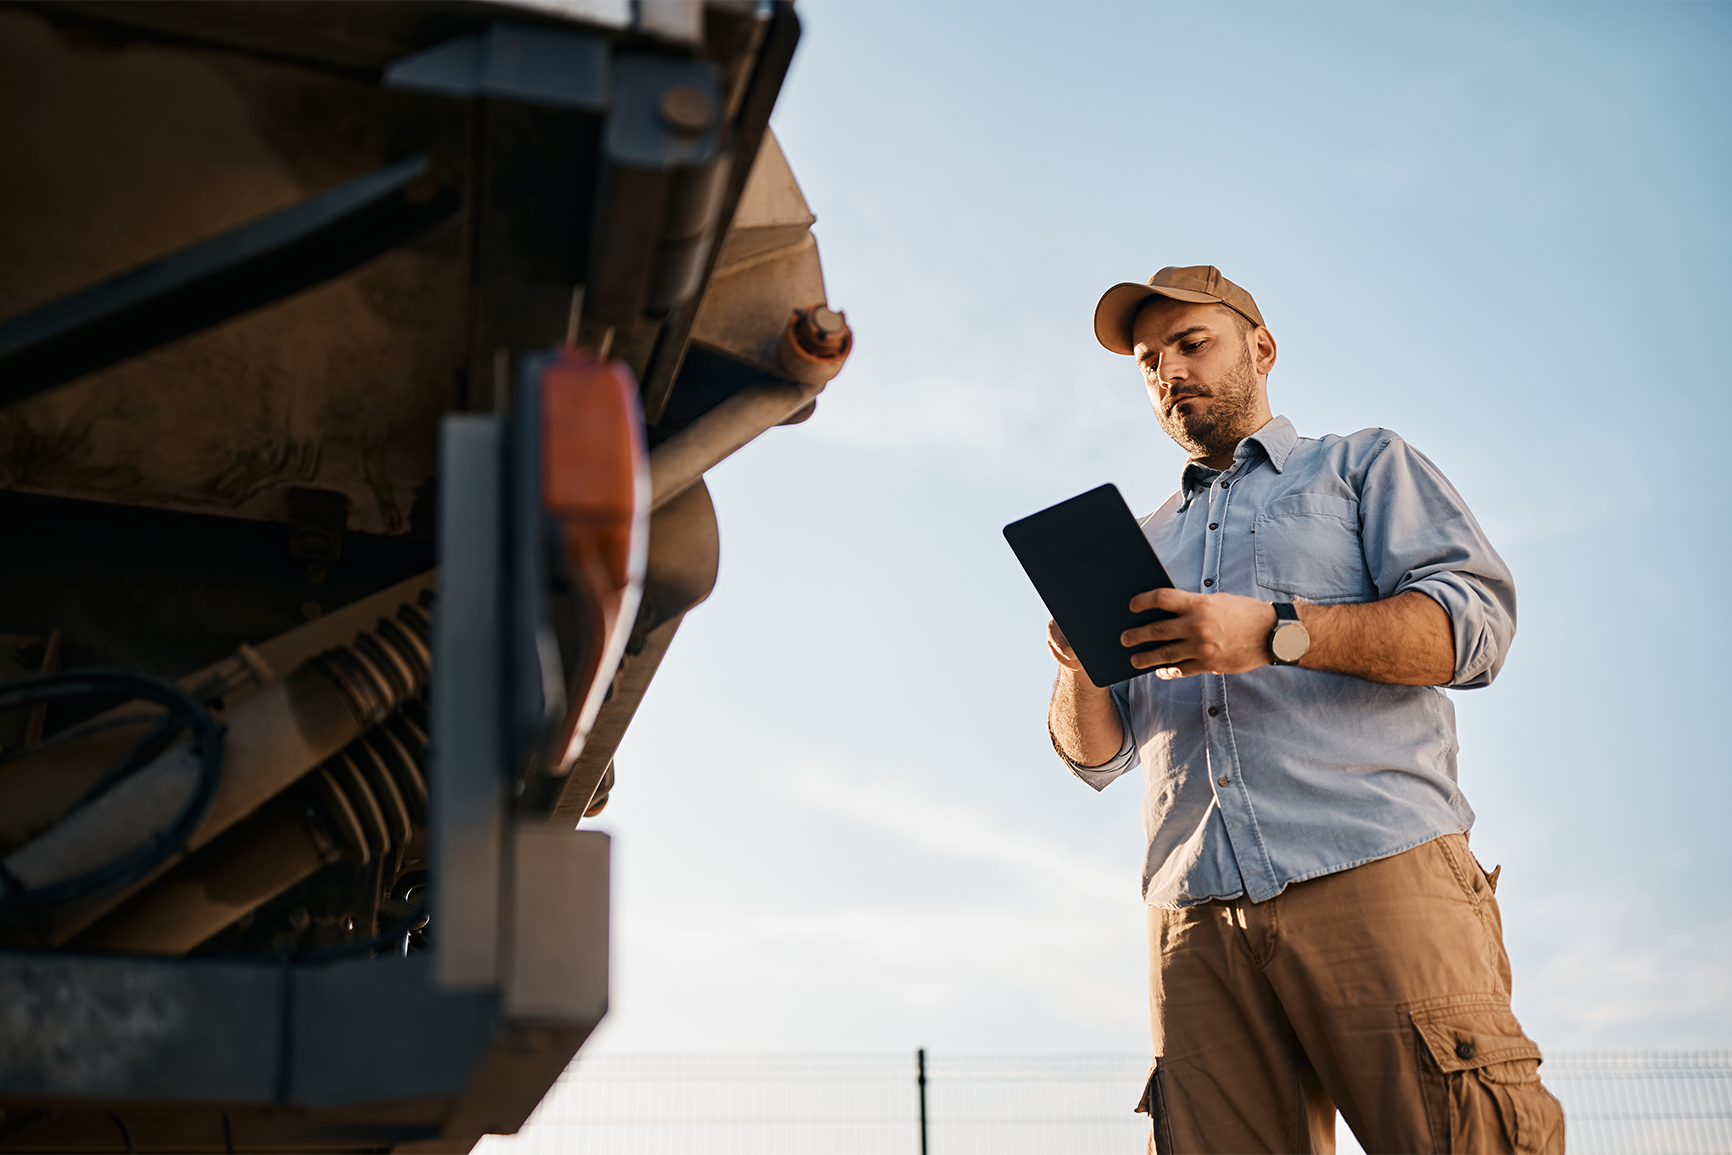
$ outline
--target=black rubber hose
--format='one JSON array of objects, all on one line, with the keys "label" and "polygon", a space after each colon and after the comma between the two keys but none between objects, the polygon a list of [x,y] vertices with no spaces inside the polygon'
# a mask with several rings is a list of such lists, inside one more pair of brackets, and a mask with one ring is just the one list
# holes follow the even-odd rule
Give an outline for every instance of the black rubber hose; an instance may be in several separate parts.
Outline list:
[{"label": "black rubber hose", "polygon": [[[0,912],[21,912],[88,898],[141,881],[169,858],[186,852],[185,843],[208,812],[222,778],[223,728],[196,699],[170,682],[142,674],[117,670],[84,669],[37,677],[0,686],[0,713],[54,699],[96,696],[152,701],[163,706],[175,732],[186,729],[200,765],[195,789],[175,821],[136,848],[82,874],[41,887],[27,888],[0,864]],[[146,761],[130,755],[117,767],[125,772],[104,774],[103,790],[113,786]],[[101,791],[91,791],[78,805],[87,805]],[[164,727],[153,730],[146,740],[158,739]]]}]

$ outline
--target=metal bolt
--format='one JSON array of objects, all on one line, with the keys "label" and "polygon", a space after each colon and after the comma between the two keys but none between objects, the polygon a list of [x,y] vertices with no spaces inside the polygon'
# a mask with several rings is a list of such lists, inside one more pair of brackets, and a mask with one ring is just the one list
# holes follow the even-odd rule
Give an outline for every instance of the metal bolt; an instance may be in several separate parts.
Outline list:
[{"label": "metal bolt", "polygon": [[815,357],[833,357],[843,353],[849,341],[849,332],[845,315],[820,303],[808,309],[796,310],[793,321],[793,336],[802,349]]},{"label": "metal bolt", "polygon": [[687,85],[678,85],[664,92],[659,103],[661,116],[669,128],[681,135],[697,136],[706,131],[711,125],[713,113],[710,98],[700,89]]}]

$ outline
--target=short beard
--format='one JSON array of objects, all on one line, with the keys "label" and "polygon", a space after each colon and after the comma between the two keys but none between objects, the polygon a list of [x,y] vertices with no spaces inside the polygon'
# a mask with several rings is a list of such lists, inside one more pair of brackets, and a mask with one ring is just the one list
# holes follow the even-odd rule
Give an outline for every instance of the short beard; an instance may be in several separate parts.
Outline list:
[{"label": "short beard", "polygon": [[1216,402],[1203,412],[1192,416],[1181,416],[1166,398],[1156,404],[1157,417],[1163,429],[1193,460],[1231,452],[1244,437],[1257,431],[1252,425],[1257,409],[1257,380],[1248,348],[1242,347],[1240,360],[1221,382],[1186,396],[1209,396]]}]

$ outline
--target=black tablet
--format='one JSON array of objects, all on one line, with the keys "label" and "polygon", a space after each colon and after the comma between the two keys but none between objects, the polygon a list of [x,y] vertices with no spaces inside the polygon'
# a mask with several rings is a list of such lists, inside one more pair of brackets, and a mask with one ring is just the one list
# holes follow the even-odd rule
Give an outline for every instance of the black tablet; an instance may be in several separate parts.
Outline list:
[{"label": "black tablet", "polygon": [[1174,616],[1163,610],[1129,611],[1129,602],[1136,594],[1174,584],[1115,485],[1106,484],[1003,527],[1005,537],[1094,684],[1104,687],[1151,672],[1131,666],[1130,655],[1156,643],[1128,650],[1118,640],[1125,629]]}]

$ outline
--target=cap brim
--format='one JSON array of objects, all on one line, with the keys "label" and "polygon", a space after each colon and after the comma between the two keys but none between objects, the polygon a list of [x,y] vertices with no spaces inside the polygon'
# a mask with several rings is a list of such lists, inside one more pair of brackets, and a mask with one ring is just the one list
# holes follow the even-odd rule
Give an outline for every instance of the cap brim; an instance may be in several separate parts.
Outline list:
[{"label": "cap brim", "polygon": [[1121,283],[1110,288],[1098,302],[1094,318],[1094,329],[1099,343],[1109,351],[1129,356],[1135,351],[1130,341],[1130,329],[1132,318],[1140,304],[1149,297],[1157,295],[1190,303],[1224,303],[1219,297],[1197,291],[1135,283]]}]

